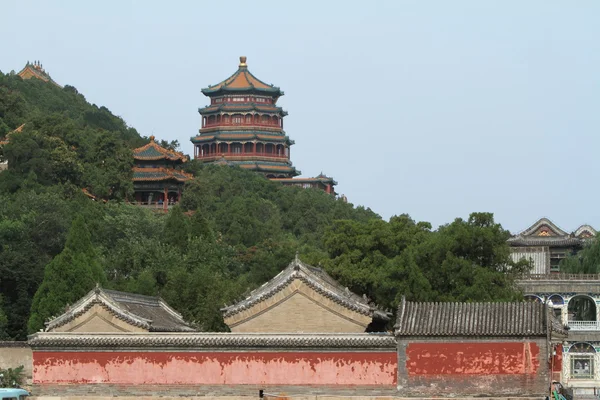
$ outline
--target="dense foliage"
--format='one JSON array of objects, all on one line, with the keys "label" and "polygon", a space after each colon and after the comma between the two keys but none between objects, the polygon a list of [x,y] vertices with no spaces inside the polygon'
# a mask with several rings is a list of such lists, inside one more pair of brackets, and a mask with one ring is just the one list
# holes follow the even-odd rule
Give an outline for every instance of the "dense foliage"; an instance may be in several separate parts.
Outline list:
[{"label": "dense foliage", "polygon": [[566,273],[589,274],[600,274],[600,239],[596,237],[589,240],[580,251],[562,260],[560,266],[560,271]]},{"label": "dense foliage", "polygon": [[[506,240],[509,234],[487,213],[476,213],[434,230],[428,223],[416,222],[404,214],[385,221],[370,210],[344,202],[321,191],[280,185],[252,172],[221,166],[204,167],[192,161],[185,166],[196,177],[186,185],[182,203],[165,214],[127,204],[124,200],[131,192],[131,147],[142,143],[138,133],[105,109],[91,105],[72,87],[61,88],[35,80],[23,81],[14,76],[0,75],[0,132],[8,132],[25,123],[22,131],[12,133],[3,153],[10,166],[0,176],[0,337],[20,339],[42,327],[44,322],[99,283],[111,289],[161,296],[189,320],[206,330],[226,330],[219,310],[279,273],[298,252],[304,261],[324,268],[349,288],[370,298],[382,307],[394,309],[402,295],[413,300],[440,300],[483,301],[517,299],[511,282],[524,265],[511,263]],[[82,187],[108,202],[94,201],[82,193]]]}]

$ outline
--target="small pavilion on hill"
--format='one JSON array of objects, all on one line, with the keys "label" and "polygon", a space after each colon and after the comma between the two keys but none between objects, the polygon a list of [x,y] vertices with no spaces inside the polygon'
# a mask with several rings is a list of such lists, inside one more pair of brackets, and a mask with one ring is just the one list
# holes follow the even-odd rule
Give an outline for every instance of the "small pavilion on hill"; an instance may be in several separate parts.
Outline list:
[{"label": "small pavilion on hill", "polygon": [[247,298],[235,304],[222,309],[225,322],[233,332],[298,333],[354,333],[383,331],[392,314],[380,310],[364,296],[359,296],[342,286],[323,270],[303,263],[296,257],[281,273],[249,294]]},{"label": "small pavilion on hill", "polygon": [[41,80],[45,82],[49,82],[59,87],[62,87],[57,83],[55,82],[45,70],[39,60],[32,63],[28,61],[26,65],[17,75],[24,79],[29,79],[33,78]]},{"label": "small pavilion on hill", "polygon": [[181,315],[160,298],[104,289],[98,286],[73,305],[67,307],[66,311],[60,316],[53,319],[46,323],[46,332],[100,333],[147,332],[191,332],[196,330],[184,321]]},{"label": "small pavilion on hill", "polygon": [[182,153],[169,150],[162,147],[155,142],[155,137],[151,135],[149,143],[133,151],[133,155],[135,162],[133,170],[133,182],[135,194],[135,200],[137,204],[166,210],[171,205],[177,204],[180,200],[184,184],[194,176],[177,168],[182,164],[187,161],[187,157]]}]

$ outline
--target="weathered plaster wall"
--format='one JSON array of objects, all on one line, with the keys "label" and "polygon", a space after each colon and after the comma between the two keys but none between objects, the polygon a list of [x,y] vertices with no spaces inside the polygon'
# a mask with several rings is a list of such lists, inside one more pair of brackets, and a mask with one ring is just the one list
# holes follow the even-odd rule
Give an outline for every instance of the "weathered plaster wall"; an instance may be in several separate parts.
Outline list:
[{"label": "weathered plaster wall", "polygon": [[395,385],[397,381],[397,355],[394,351],[354,352],[262,352],[252,351],[210,352],[57,352],[35,351],[33,359],[35,384],[72,383],[102,383],[143,385],[162,384],[259,385]]},{"label": "weathered plaster wall", "polygon": [[30,380],[32,377],[32,349],[24,342],[0,342],[0,369],[15,368],[23,365],[25,376]]},{"label": "weathered plaster wall", "polygon": [[451,342],[437,341],[401,341],[399,348],[399,386],[411,393],[422,395],[433,395],[442,393],[457,395],[494,395],[511,394],[518,395],[546,393],[549,385],[550,375],[545,339],[521,341],[512,340],[503,341],[461,340],[451,339]]}]

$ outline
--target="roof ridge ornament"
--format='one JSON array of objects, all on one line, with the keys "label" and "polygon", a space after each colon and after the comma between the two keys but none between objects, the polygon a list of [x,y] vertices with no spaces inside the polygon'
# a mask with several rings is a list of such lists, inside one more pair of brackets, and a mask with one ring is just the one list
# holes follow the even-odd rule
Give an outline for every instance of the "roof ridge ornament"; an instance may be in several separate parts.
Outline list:
[{"label": "roof ridge ornament", "polygon": [[239,67],[242,68],[248,67],[247,66],[247,62],[246,64],[247,58],[246,56],[240,56],[239,58],[240,62]]}]

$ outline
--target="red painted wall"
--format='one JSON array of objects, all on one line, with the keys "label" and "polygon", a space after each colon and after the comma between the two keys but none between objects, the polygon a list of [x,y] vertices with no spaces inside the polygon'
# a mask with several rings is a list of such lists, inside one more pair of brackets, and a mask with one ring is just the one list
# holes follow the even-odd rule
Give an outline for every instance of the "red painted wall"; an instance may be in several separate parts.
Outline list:
[{"label": "red painted wall", "polygon": [[397,381],[397,354],[393,352],[55,352],[33,351],[33,383],[108,383],[137,385],[148,384],[252,384],[275,385],[395,385]]},{"label": "red painted wall", "polygon": [[406,352],[406,367],[408,376],[446,375],[491,375],[514,374],[535,374],[539,367],[538,355],[540,350],[536,343],[478,343],[409,343]]}]

